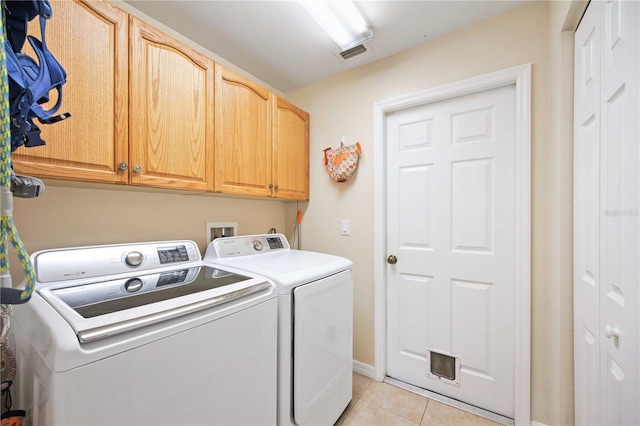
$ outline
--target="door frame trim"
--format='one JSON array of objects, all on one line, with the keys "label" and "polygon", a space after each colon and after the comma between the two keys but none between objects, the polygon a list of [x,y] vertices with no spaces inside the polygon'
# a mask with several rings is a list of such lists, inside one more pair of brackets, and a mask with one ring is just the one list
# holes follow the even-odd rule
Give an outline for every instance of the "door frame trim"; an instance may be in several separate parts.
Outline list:
[{"label": "door frame trim", "polygon": [[531,310],[531,87],[531,63],[518,66],[378,102],[374,104],[374,144],[373,161],[374,171],[374,230],[383,230],[374,234],[374,380],[382,381],[386,375],[386,234],[386,118],[389,113],[416,106],[423,105],[506,86],[515,85],[516,105],[515,151],[516,163],[515,191],[516,239],[515,268],[517,281],[515,291],[515,396],[514,419],[516,424],[530,424],[530,418]]}]

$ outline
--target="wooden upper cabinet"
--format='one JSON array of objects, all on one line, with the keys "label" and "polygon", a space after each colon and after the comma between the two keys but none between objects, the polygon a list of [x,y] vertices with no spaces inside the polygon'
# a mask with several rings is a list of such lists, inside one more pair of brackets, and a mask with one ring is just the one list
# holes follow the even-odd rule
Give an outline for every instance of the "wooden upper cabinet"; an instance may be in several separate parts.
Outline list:
[{"label": "wooden upper cabinet", "polygon": [[214,64],[212,60],[137,19],[130,17],[131,26],[130,85],[130,183],[140,185],[195,190],[213,191],[214,149]]},{"label": "wooden upper cabinet", "polygon": [[[120,171],[119,164],[128,162],[128,125],[127,14],[101,1],[61,0],[51,0],[53,16],[47,23],[46,38],[48,47],[67,72],[67,81],[63,88],[63,101],[59,112],[69,112],[72,117],[52,125],[38,124],[47,145],[33,148],[20,147],[12,155],[15,171],[20,174],[88,181],[127,183],[127,173]],[[29,24],[29,32],[40,39],[39,20],[34,18]],[[28,41],[22,50],[35,58]],[[51,91],[50,106],[57,101],[57,92]]]},{"label": "wooden upper cabinet", "polygon": [[309,114],[280,98],[276,98],[276,103],[273,134],[273,181],[274,187],[273,196],[279,198],[305,200],[309,200]]},{"label": "wooden upper cabinet", "polygon": [[[47,45],[68,73],[60,113],[69,112],[72,117],[51,125],[39,124],[46,145],[32,148],[20,147],[12,155],[15,171],[20,174],[74,180],[217,192],[248,196],[306,200],[309,196],[309,115],[246,78],[215,63],[209,58],[102,0],[50,0],[54,14],[47,24]],[[29,23],[29,32],[40,39],[39,21],[35,19]],[[50,106],[57,101],[57,91],[50,91]],[[35,58],[29,43],[22,50]]]},{"label": "wooden upper cabinet", "polygon": [[271,147],[272,127],[273,95],[267,90],[232,71],[216,64],[216,90],[215,113],[216,134],[215,141],[215,191],[233,194],[270,197],[272,145]]}]

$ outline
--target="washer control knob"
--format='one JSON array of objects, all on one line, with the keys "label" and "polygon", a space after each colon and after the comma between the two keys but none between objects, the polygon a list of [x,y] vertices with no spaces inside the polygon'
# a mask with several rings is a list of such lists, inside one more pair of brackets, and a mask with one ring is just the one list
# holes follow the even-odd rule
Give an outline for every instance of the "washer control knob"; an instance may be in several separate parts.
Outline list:
[{"label": "washer control knob", "polygon": [[125,259],[126,264],[130,265],[135,267],[141,265],[144,259],[144,255],[140,252],[136,251],[133,251],[126,254]]},{"label": "washer control knob", "polygon": [[143,283],[141,279],[137,278],[132,278],[127,281],[124,285],[125,290],[130,293],[131,293],[135,292],[139,290],[143,287]]},{"label": "washer control knob", "polygon": [[253,243],[253,248],[257,251],[261,251],[263,249],[263,245],[261,241],[257,240],[254,240]]}]

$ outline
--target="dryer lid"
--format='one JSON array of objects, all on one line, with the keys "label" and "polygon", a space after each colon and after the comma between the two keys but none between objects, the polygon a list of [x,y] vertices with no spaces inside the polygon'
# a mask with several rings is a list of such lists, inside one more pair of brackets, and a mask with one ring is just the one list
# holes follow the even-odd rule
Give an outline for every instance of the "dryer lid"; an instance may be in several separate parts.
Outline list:
[{"label": "dryer lid", "polygon": [[289,294],[294,287],[314,281],[352,268],[352,261],[346,258],[323,253],[290,249],[285,237],[281,234],[267,234],[220,238],[212,241],[207,248],[204,258],[206,264],[215,265],[242,273],[242,271],[254,273],[265,277],[273,281],[278,289],[278,294]]}]

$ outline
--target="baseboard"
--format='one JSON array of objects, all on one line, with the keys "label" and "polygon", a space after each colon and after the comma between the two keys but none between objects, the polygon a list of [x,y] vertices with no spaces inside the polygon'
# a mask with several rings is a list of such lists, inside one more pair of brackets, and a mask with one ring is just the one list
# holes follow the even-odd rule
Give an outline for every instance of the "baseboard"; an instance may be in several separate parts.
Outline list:
[{"label": "baseboard", "polygon": [[374,376],[374,367],[356,360],[354,360],[353,363],[353,370],[354,372],[362,375],[369,378],[373,378]]},{"label": "baseboard", "polygon": [[546,424],[534,421],[531,421],[530,424],[532,426],[547,426]]}]

